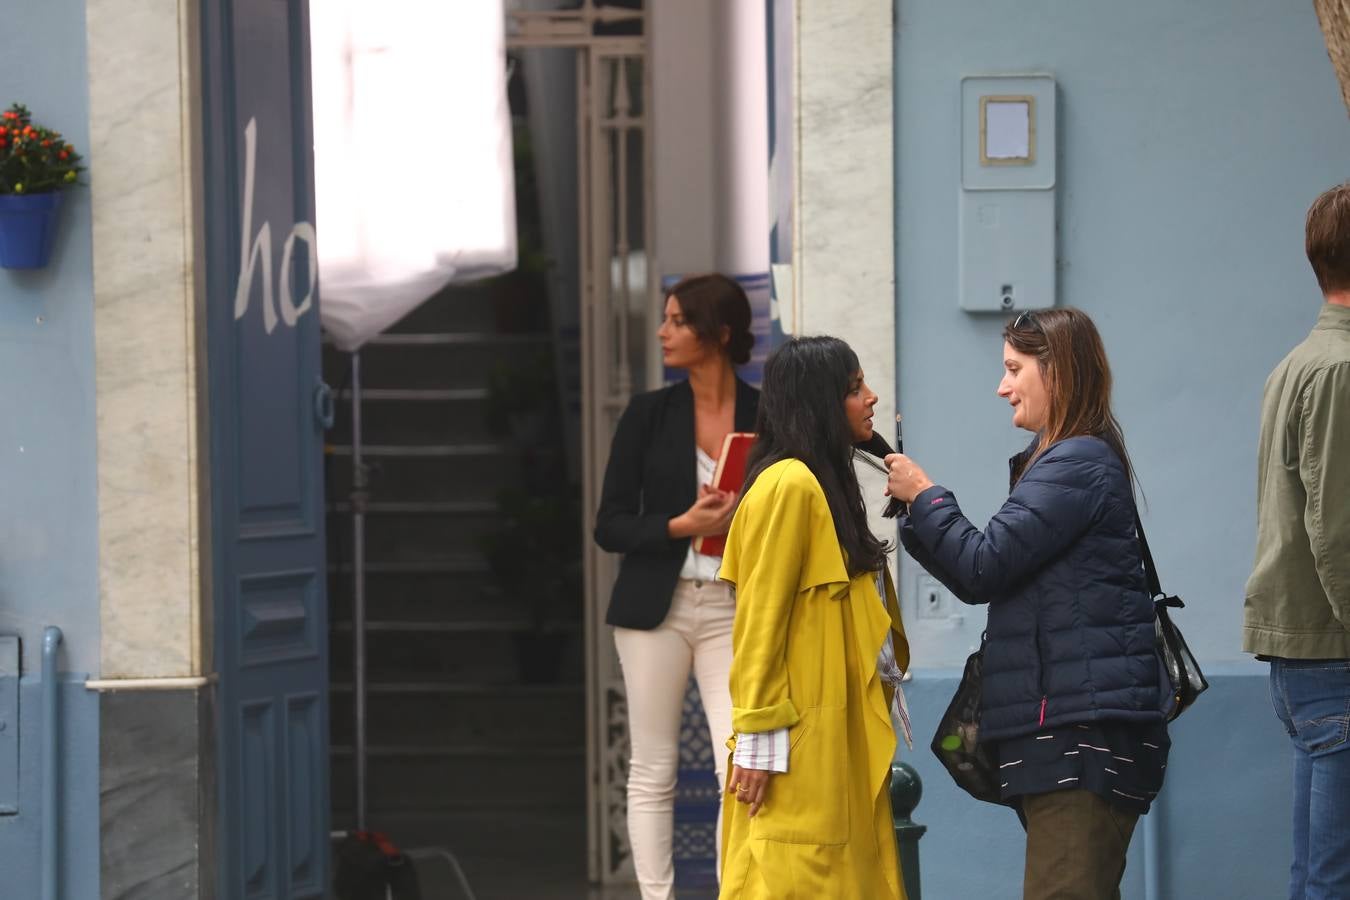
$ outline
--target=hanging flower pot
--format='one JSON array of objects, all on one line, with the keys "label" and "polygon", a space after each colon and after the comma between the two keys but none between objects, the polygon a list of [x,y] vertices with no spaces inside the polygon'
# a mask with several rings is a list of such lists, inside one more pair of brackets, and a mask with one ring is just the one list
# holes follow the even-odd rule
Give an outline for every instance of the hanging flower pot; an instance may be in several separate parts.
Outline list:
[{"label": "hanging flower pot", "polygon": [[60,133],[32,123],[28,109],[19,103],[0,114],[0,267],[28,269],[45,267],[50,257],[57,229],[62,190],[77,183],[81,158],[72,145],[65,142]]},{"label": "hanging flower pot", "polygon": [[58,191],[39,194],[0,195],[0,266],[11,269],[33,269],[45,267],[49,261],[57,229],[59,208],[62,195]]}]

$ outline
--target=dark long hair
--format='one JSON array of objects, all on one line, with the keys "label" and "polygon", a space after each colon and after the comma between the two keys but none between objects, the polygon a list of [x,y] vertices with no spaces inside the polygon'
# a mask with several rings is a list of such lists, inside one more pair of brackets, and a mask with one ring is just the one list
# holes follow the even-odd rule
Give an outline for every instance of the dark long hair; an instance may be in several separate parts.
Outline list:
[{"label": "dark long hair", "polygon": [[845,342],[831,336],[792,338],[766,360],[756,426],[757,439],[747,462],[747,472],[742,496],[766,468],[785,459],[799,459],[811,470],[824,491],[840,545],[844,551],[850,576],[882,567],[888,548],[869,531],[860,489],[852,464],[854,440],[843,404],[861,367],[856,355]]},{"label": "dark long hair", "polygon": [[1077,308],[1065,307],[1025,313],[1007,324],[1003,332],[1004,338],[1014,350],[1036,358],[1049,395],[1049,417],[1034,452],[1027,457],[1013,477],[1018,479],[1032,461],[1057,441],[1076,436],[1095,436],[1106,442],[1117,454],[1125,468],[1131,484],[1135,483],[1135,472],[1126,448],[1121,427],[1111,408],[1112,374],[1100,334],[1089,316]]}]

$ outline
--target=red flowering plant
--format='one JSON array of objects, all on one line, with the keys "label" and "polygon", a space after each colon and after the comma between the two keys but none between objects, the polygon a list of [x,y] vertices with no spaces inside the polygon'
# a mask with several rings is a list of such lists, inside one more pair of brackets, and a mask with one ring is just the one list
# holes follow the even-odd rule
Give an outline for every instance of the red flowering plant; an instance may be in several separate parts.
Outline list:
[{"label": "red flowering plant", "polygon": [[78,164],[82,158],[60,133],[32,123],[29,110],[17,102],[0,115],[0,195],[50,193],[76,183],[83,167]]}]

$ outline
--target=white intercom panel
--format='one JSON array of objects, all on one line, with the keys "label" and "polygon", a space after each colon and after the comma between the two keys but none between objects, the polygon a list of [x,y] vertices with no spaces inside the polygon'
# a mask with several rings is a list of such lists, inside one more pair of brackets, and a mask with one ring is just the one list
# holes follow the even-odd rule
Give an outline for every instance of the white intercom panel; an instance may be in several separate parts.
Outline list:
[{"label": "white intercom panel", "polygon": [[1050,75],[965,77],[961,84],[961,182],[959,220],[958,286],[961,308],[973,312],[998,312],[1054,306],[1056,297],[1056,85]]}]

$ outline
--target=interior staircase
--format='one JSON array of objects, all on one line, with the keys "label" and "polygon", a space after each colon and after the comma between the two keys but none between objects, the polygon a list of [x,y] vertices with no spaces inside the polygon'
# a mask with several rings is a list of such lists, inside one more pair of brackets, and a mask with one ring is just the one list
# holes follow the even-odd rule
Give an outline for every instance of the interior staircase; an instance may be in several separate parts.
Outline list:
[{"label": "interior staircase", "polygon": [[[546,403],[536,415],[520,415],[520,398],[508,395],[520,372],[552,351],[547,320],[519,295],[532,289],[516,276],[448,288],[361,349],[363,455],[369,468],[366,526],[368,722],[367,827],[387,831],[398,841],[451,842],[456,822],[490,822],[523,810],[585,820],[585,728],[579,567],[574,598],[567,570],[534,545],[553,536],[555,519],[529,519],[532,498],[567,495],[562,430]],[[325,345],[324,377],[338,392],[337,419],[329,434],[326,473],[330,616],[333,828],[354,828],[355,804],[353,685],[350,355]],[[399,823],[420,820],[417,838],[399,837]]]}]

